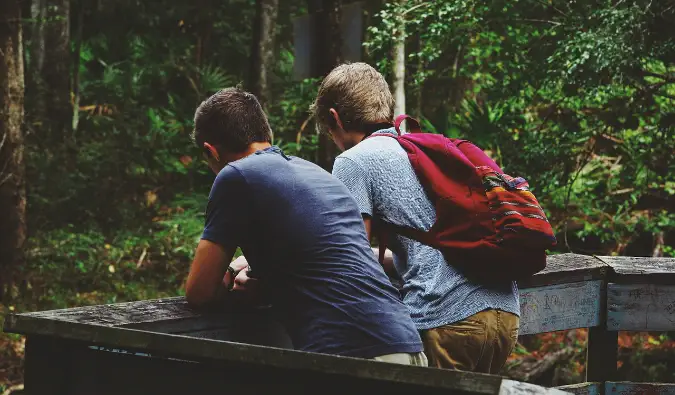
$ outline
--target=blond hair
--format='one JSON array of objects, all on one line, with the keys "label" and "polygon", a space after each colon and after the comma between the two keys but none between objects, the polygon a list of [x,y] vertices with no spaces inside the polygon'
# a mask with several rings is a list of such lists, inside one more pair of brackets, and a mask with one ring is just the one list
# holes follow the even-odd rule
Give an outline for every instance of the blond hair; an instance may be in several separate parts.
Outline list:
[{"label": "blond hair", "polygon": [[362,131],[365,126],[385,122],[393,122],[394,112],[394,99],[385,78],[371,66],[365,63],[349,63],[337,66],[326,76],[322,82],[316,99],[310,108],[317,121],[317,129],[324,131],[328,127],[335,127],[335,121],[329,111],[332,107],[339,115],[345,130],[353,130]]}]

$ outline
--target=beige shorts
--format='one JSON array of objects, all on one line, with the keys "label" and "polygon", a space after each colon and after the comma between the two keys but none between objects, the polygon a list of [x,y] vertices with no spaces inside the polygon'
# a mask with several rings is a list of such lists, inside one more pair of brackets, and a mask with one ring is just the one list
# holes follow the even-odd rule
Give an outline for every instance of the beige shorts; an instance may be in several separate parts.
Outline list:
[{"label": "beige shorts", "polygon": [[428,367],[428,361],[426,356],[423,351],[416,353],[399,353],[380,356],[373,358],[372,359],[377,361],[407,365],[417,366],[421,366]]}]

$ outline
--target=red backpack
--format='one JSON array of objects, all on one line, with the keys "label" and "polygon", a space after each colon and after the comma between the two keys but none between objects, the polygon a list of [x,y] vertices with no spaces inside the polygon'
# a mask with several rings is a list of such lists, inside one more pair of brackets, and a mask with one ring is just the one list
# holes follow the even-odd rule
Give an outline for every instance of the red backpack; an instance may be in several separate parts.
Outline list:
[{"label": "red backpack", "polygon": [[[376,135],[394,137],[406,152],[417,177],[436,210],[436,221],[428,232],[379,222],[384,230],[394,232],[440,250],[448,263],[460,270],[469,278],[483,283],[496,281],[500,282],[524,279],[544,269],[546,264],[546,250],[556,245],[556,240],[546,216],[525,179],[504,174],[500,167],[480,149],[469,141],[449,138],[439,134],[422,133],[419,123],[412,117],[401,115],[394,121],[398,136],[387,134]],[[400,124],[407,119],[411,132],[401,136]],[[382,261],[387,237],[380,235],[380,260]]]}]

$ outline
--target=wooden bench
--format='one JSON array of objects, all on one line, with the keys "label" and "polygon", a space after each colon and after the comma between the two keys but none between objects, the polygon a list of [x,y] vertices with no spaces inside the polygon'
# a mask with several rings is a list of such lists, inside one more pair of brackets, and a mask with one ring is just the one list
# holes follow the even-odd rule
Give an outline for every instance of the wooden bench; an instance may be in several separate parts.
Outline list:
[{"label": "wooden bench", "polygon": [[[125,393],[200,393],[212,391],[243,391],[247,393],[300,393],[355,394],[379,392],[396,393],[530,393],[560,392],[489,375],[396,365],[372,361],[294,351],[286,334],[265,308],[251,311],[198,312],[189,308],[183,297],[11,315],[5,322],[5,331],[27,335],[25,373],[26,390],[36,394]],[[656,391],[675,394],[675,384],[615,383],[618,330],[675,330],[675,259],[612,257],[596,257],[572,254],[550,255],[547,269],[521,285],[521,335],[589,327],[587,383],[559,388],[564,391],[580,394],[631,394],[637,391]]]}]

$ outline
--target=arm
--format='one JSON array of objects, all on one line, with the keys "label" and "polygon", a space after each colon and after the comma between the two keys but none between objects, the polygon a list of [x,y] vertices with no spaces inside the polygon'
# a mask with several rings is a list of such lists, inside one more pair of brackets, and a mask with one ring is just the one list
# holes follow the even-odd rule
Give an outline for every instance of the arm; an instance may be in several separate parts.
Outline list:
[{"label": "arm", "polygon": [[[393,261],[393,253],[388,249],[386,249],[384,257],[384,261],[381,263],[386,274],[392,277],[397,277],[399,276],[394,266]],[[364,223],[368,240],[371,240],[372,221],[371,217],[367,215],[362,215]],[[372,249],[375,256],[379,259],[379,248],[373,247]]]},{"label": "arm", "polygon": [[231,265],[237,271],[242,264],[241,260],[230,263],[234,255],[237,246],[241,244],[241,237],[245,237],[249,232],[247,216],[251,211],[248,190],[244,179],[236,169],[227,166],[217,176],[210,193],[206,213],[205,225],[201,240],[198,245],[186,284],[186,298],[191,305],[202,306],[214,302],[222,301],[227,293],[227,284],[234,284],[231,273],[227,273],[227,268]]},{"label": "arm", "polygon": [[[350,159],[342,157],[337,157],[333,167],[333,175],[343,182],[354,198],[363,217],[367,239],[371,241],[372,227],[373,205],[373,191],[369,175],[359,164]],[[385,258],[382,264],[385,271],[389,276],[398,277],[393,264],[393,255],[388,249],[385,253]],[[373,247],[373,251],[379,261],[379,249]]]},{"label": "arm", "polygon": [[202,239],[198,245],[192,265],[186,283],[186,298],[189,304],[195,306],[202,306],[223,300],[227,292],[223,282],[228,265],[234,255],[236,248],[226,248],[208,240]]}]

